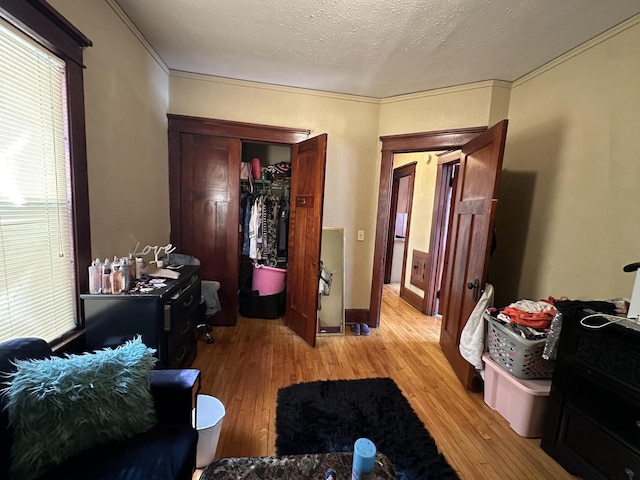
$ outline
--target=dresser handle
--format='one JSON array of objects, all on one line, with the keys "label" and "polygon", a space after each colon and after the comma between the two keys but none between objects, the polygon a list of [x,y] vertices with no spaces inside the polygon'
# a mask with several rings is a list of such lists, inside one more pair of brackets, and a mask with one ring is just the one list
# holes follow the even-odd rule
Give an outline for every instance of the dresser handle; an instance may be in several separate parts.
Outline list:
[{"label": "dresser handle", "polygon": [[183,307],[189,307],[193,301],[194,298],[192,294],[187,302],[183,303]]},{"label": "dresser handle", "polygon": [[[176,360],[179,364],[182,361],[185,356],[186,352],[187,352],[186,347],[182,347],[182,351],[180,355],[176,358]],[[629,477],[632,478],[634,477]]]},{"label": "dresser handle", "polygon": [[635,423],[636,427],[640,428],[640,420],[637,420]]},{"label": "dresser handle", "polygon": [[634,480],[636,477],[633,471],[629,468],[625,468],[625,472],[629,479],[630,480]]},{"label": "dresser handle", "polygon": [[191,327],[191,322],[187,322],[183,329],[180,331],[180,335],[182,335],[188,331]]}]

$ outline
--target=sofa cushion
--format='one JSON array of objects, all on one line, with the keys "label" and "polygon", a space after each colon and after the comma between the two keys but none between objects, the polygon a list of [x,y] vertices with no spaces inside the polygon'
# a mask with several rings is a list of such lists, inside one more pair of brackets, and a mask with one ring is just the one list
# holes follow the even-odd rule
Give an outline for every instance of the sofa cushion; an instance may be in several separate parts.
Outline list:
[{"label": "sofa cushion", "polygon": [[124,442],[111,442],[72,458],[44,474],[37,480],[54,479],[77,480],[143,480],[191,479],[195,462],[196,447],[198,435],[193,428],[183,425],[158,425],[150,430]]},{"label": "sofa cushion", "polygon": [[154,405],[149,389],[148,378],[155,361],[152,349],[147,348],[139,337],[119,347],[85,354],[36,360],[16,360],[16,371],[10,375],[5,397],[10,426],[14,434],[11,450],[11,477],[23,479],[34,478],[52,466],[59,464],[71,456],[111,440],[122,440],[149,429],[156,423]]}]

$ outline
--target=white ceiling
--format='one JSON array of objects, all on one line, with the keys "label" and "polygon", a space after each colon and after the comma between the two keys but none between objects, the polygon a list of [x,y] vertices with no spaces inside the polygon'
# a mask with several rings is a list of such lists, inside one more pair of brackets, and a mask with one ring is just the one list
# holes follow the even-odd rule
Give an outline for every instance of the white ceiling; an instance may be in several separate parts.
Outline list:
[{"label": "white ceiling", "polygon": [[380,98],[493,79],[513,81],[553,59],[640,12],[640,0],[115,0],[170,69],[273,84]]}]

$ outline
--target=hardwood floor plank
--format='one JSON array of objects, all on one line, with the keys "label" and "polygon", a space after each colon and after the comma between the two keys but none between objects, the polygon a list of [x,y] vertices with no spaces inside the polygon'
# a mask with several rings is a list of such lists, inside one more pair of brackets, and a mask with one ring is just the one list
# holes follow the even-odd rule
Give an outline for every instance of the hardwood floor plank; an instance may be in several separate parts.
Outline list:
[{"label": "hardwood floor plank", "polygon": [[348,327],[345,336],[318,336],[316,348],[311,348],[285,326],[283,320],[250,319],[239,316],[235,327],[214,327],[215,344],[209,345],[201,341],[194,367],[202,370],[202,393],[219,398],[227,408],[216,457],[263,456],[275,454],[275,413],[278,388],[299,382],[332,379],[351,379],[373,377],[392,377],[435,440],[439,448],[462,479],[502,480],[543,479],[566,480],[574,479],[539,447],[539,439],[525,439],[511,430],[506,420],[485,404],[482,395],[464,390],[446,360],[438,344],[440,328],[440,319],[425,316],[399,298],[397,287],[385,286],[382,301],[381,328],[371,330],[371,336],[353,336]]}]

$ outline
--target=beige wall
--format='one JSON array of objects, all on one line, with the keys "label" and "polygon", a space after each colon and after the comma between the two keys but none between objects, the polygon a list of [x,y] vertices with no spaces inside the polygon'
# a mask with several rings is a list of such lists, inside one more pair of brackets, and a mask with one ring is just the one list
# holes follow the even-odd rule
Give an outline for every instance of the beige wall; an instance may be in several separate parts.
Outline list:
[{"label": "beige wall", "polygon": [[92,254],[103,258],[127,254],[138,241],[143,245],[165,245],[169,240],[169,217],[167,131],[166,113],[168,105],[168,74],[122,21],[110,4],[102,0],[85,0],[81,9],[76,0],[50,0],[51,4],[93,42],[93,46],[85,49],[84,60],[86,67],[84,74]]},{"label": "beige wall", "polygon": [[505,97],[508,98],[508,82],[487,81],[473,84],[402,96],[388,98],[381,101],[379,132],[380,136],[408,133],[422,132],[489,125],[490,120],[494,120],[492,124],[506,117],[507,112],[508,100],[505,104]]},{"label": "beige wall", "polygon": [[542,298],[551,295],[582,299],[601,299],[630,296],[634,276],[621,270],[625,264],[640,260],[640,203],[637,196],[640,176],[640,64],[638,53],[640,42],[640,16],[596,40],[515,83],[511,95],[509,115],[510,120],[497,219],[498,246],[491,270],[491,279],[496,286],[496,299],[501,303],[519,298]]},{"label": "beige wall", "polygon": [[[170,113],[279,126],[311,129],[311,136],[328,133],[323,226],[344,227],[346,235],[345,308],[368,308],[372,268],[377,190],[374,161],[380,155],[376,152],[379,102],[371,99],[224,79],[200,75],[172,72],[170,78]],[[365,242],[357,242],[357,230],[365,230]]]},{"label": "beige wall", "polygon": [[[633,277],[620,271],[624,264],[640,259],[638,205],[633,199],[640,168],[636,153],[640,146],[640,96],[637,89],[640,67],[635,46],[640,44],[640,29],[637,18],[513,84],[492,81],[378,100],[186,74],[167,71],[120,18],[113,0],[86,0],[80,10],[75,0],[50,0],[53,5],[95,43],[85,51],[85,93],[89,183],[93,256],[103,257],[126,253],[136,244],[164,244],[170,239],[167,164],[166,112],[310,129],[312,134],[329,133],[327,162],[324,225],[346,228],[346,308],[368,308],[380,165],[379,136],[493,124],[508,116],[510,120],[497,221],[498,248],[490,266],[490,279],[496,286],[498,300],[565,295],[578,298],[625,296],[630,293]],[[365,242],[356,242],[356,230],[365,230]]]}]

